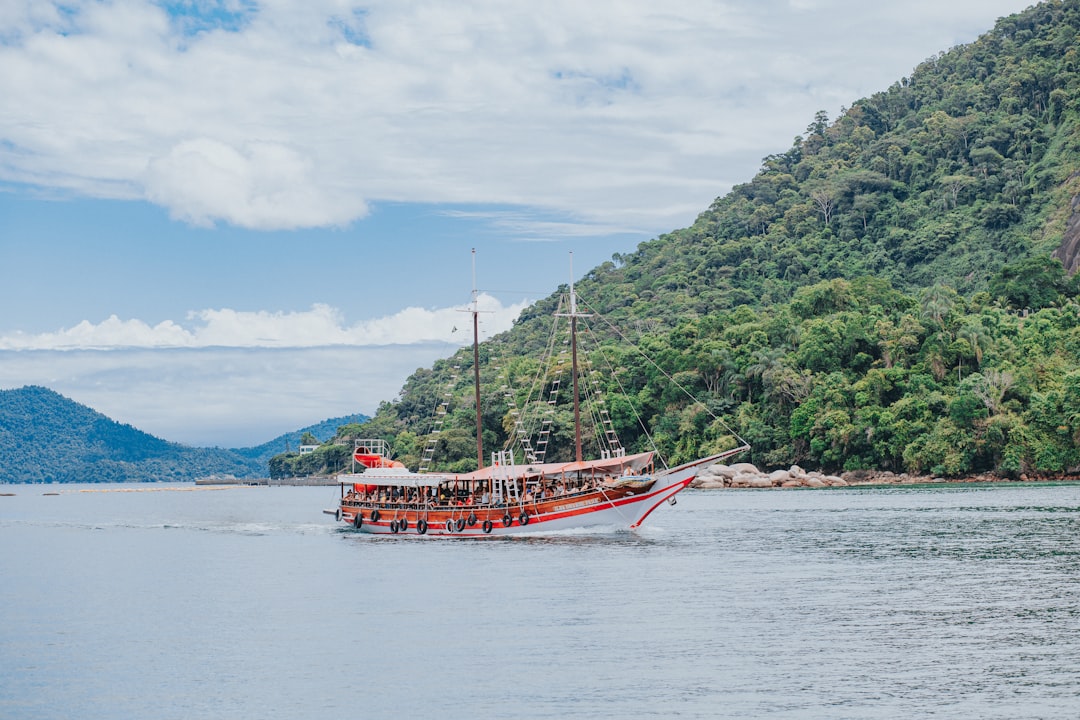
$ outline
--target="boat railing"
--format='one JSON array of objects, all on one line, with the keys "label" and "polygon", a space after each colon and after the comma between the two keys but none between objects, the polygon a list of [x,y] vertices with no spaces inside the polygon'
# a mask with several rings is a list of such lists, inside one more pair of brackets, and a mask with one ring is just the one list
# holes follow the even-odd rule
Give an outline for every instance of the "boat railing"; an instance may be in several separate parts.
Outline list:
[{"label": "boat railing", "polygon": [[391,452],[389,444],[386,440],[379,438],[369,439],[354,439],[354,454],[359,453],[369,455],[378,455],[389,459]]},{"label": "boat railing", "polygon": [[[594,481],[586,481],[576,487],[557,488],[546,487],[542,496],[539,492],[539,483],[528,483],[525,493],[516,493],[510,496],[493,493],[487,503],[475,498],[470,502],[467,495],[454,500],[448,498],[403,500],[397,499],[373,498],[350,491],[343,499],[343,504],[347,506],[363,506],[376,508],[383,512],[467,512],[471,510],[485,510],[511,508],[566,498],[580,497],[604,489],[604,479],[598,478]],[[625,476],[640,481],[651,479],[649,475]],[[507,483],[507,487],[513,487],[514,483]]]}]

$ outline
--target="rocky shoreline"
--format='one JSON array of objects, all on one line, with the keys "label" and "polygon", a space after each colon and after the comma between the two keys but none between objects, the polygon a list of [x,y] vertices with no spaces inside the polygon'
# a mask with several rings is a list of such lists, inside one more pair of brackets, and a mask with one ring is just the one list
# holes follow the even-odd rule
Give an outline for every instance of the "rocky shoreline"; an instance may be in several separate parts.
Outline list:
[{"label": "rocky shoreline", "polygon": [[954,484],[1004,482],[1075,482],[1080,480],[1078,476],[1029,476],[1024,474],[1016,478],[1005,477],[987,473],[956,478],[865,470],[846,472],[841,475],[824,474],[818,471],[807,471],[797,465],[793,465],[787,470],[762,471],[750,463],[737,463],[732,465],[714,464],[701,471],[689,487],[702,489],[739,488],[765,489],[770,488],[813,488],[891,485]]},{"label": "rocky shoreline", "polygon": [[725,488],[739,488],[842,487],[850,484],[840,476],[828,475],[815,471],[806,471],[796,465],[787,470],[780,469],[769,472],[764,472],[751,463],[737,463],[732,465],[714,464],[701,471],[691,484],[692,488],[712,489]]}]

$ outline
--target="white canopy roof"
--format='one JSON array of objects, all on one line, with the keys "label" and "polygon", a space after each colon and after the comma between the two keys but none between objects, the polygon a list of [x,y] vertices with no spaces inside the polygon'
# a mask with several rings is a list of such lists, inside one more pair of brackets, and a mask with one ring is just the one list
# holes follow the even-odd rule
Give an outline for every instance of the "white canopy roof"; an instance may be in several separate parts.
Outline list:
[{"label": "white canopy roof", "polygon": [[337,475],[339,482],[344,485],[355,484],[402,487],[434,487],[446,482],[452,482],[460,476],[449,474],[422,474],[414,473],[402,468],[371,468],[362,473],[349,473]]},{"label": "white canopy roof", "polygon": [[381,486],[414,487],[434,487],[444,483],[459,481],[473,481],[499,479],[547,477],[554,478],[584,474],[607,474],[618,475],[630,470],[639,472],[651,462],[654,453],[648,452],[635,455],[578,462],[568,462],[485,467],[480,470],[464,474],[414,473],[404,468],[369,468],[365,472],[341,474],[338,478],[341,484],[361,484]]}]

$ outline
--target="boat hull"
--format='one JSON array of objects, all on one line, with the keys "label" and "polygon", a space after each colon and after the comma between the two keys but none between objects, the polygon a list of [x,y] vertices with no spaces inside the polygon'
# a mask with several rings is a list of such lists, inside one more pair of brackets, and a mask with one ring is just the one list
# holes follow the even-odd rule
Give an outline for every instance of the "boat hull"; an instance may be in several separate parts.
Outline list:
[{"label": "boat hull", "polygon": [[[660,505],[688,486],[694,477],[680,475],[659,477],[648,491],[633,493],[601,489],[582,494],[498,507],[468,507],[421,509],[412,508],[396,509],[380,507],[377,520],[371,521],[372,508],[343,502],[340,509],[342,522],[350,524],[358,531],[370,534],[446,538],[478,538],[550,533],[601,527],[635,529]],[[355,517],[358,510],[362,515],[362,523],[356,527]],[[420,520],[426,522],[425,532],[421,533]],[[468,522],[471,515],[476,519],[473,525]],[[525,524],[521,522],[523,514],[527,516]]]}]

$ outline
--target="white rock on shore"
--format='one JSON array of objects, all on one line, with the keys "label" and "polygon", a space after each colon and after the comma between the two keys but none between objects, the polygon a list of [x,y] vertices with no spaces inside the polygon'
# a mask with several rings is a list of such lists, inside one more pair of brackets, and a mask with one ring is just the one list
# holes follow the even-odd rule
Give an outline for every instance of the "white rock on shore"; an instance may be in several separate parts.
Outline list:
[{"label": "white rock on shore", "polygon": [[808,472],[795,464],[787,470],[779,469],[766,473],[750,463],[738,463],[733,465],[714,464],[703,469],[692,482],[690,487],[707,489],[726,488],[740,488],[809,487],[813,488],[847,486],[846,481],[836,475],[826,475],[816,471]]}]

